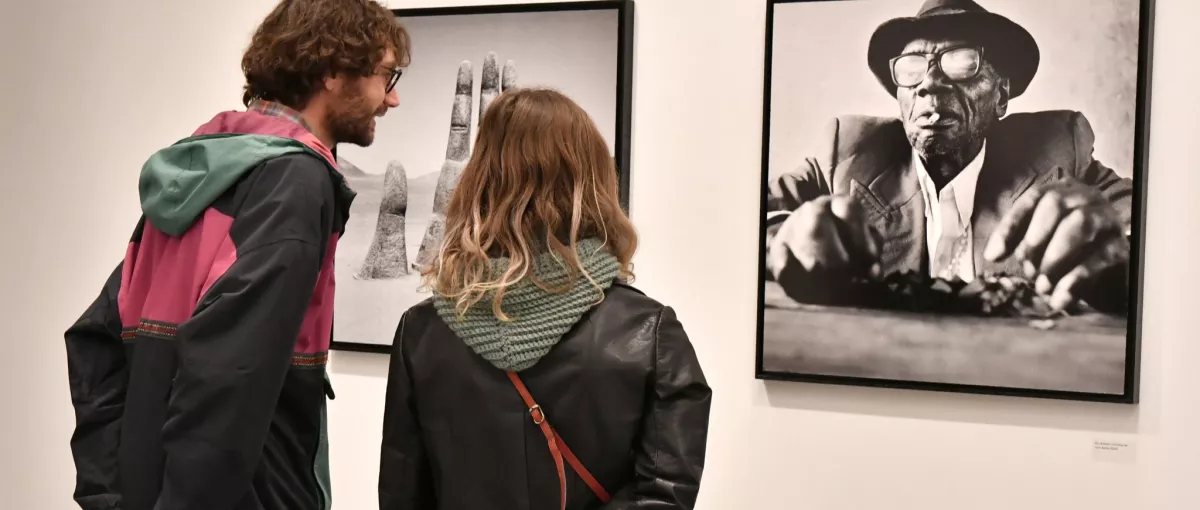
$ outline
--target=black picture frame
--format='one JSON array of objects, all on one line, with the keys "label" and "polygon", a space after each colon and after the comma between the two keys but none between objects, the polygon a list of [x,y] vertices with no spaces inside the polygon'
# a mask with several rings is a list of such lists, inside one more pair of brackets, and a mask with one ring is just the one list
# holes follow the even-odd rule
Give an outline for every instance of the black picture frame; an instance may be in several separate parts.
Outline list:
[{"label": "black picture frame", "polygon": [[[616,125],[613,152],[618,175],[620,204],[628,213],[631,172],[632,114],[633,93],[635,0],[589,0],[576,2],[556,2],[516,4],[464,5],[460,6],[392,9],[392,14],[399,18],[407,18],[429,16],[466,15],[608,10],[615,11],[618,16],[616,88]],[[335,340],[331,341],[331,351],[343,351],[386,354],[391,351],[391,344],[373,344]],[[338,152],[334,149],[335,158]]]},{"label": "black picture frame", "polygon": [[[765,47],[763,82],[761,169],[759,225],[755,375],[756,380],[914,390],[1124,404],[1137,404],[1139,400],[1142,300],[1144,262],[1146,201],[1154,15],[1154,0],[1129,0],[1138,3],[1136,92],[1135,97],[1131,178],[1133,183],[1132,206],[1133,219],[1127,234],[1130,244],[1128,299],[1128,312],[1125,316],[1124,377],[1120,392],[1098,392],[944,382],[779,370],[764,367],[768,273],[766,258],[768,250],[768,195],[771,183],[768,172],[771,156],[773,50],[776,32],[776,7],[783,4],[810,3],[851,2],[859,0],[766,0]],[[910,16],[916,13],[921,0],[911,0]],[[990,11],[994,2],[978,0]]]}]

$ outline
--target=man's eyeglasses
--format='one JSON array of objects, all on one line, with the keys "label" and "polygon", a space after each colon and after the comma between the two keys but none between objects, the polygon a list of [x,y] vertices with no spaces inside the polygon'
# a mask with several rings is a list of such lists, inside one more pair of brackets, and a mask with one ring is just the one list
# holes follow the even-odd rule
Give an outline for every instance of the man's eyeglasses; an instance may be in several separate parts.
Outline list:
[{"label": "man's eyeglasses", "polygon": [[953,81],[958,81],[970,79],[978,75],[983,63],[983,49],[978,47],[955,47],[946,49],[933,53],[914,53],[904,54],[890,59],[890,65],[893,82],[900,87],[914,87],[923,81],[927,73],[935,66],[949,79]]},{"label": "man's eyeglasses", "polygon": [[393,89],[397,83],[399,79],[403,73],[403,69],[399,68],[385,68],[385,71],[390,74],[385,92],[386,93],[390,93]]}]

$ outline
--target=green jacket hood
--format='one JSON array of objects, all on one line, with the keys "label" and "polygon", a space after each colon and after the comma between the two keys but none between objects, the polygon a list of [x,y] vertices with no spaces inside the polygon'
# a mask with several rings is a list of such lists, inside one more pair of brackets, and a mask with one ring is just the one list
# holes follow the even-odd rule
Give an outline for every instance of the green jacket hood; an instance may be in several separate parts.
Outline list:
[{"label": "green jacket hood", "polygon": [[[619,275],[620,262],[607,251],[600,240],[588,238],[577,242],[577,251],[587,276],[579,275],[566,293],[554,293],[540,288],[528,277],[508,288],[501,306],[508,320],[502,322],[492,311],[494,293],[490,292],[459,317],[454,302],[435,293],[433,301],[439,316],[463,342],[479,355],[501,370],[521,371],[534,365],[552,349],[562,338],[602,297]],[[556,253],[547,250],[536,257],[532,267],[541,281],[558,287],[570,277],[565,265]],[[509,266],[508,258],[491,259],[492,271],[502,272]]]},{"label": "green jacket hood", "polygon": [[185,232],[213,202],[251,170],[264,161],[287,154],[306,151],[325,161],[321,156],[298,140],[278,136],[232,133],[188,137],[159,151],[150,157],[141,170],[139,188],[142,210],[147,220],[157,229],[168,235],[177,236]]}]

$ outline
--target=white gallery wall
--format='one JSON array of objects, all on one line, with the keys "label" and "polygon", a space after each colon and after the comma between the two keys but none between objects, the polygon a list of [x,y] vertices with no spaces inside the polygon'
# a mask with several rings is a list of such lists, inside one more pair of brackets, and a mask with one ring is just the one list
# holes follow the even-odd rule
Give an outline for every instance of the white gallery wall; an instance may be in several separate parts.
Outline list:
[{"label": "white gallery wall", "polygon": [[[1062,510],[1193,510],[1200,507],[1200,339],[1196,324],[1200,203],[1194,196],[1200,184],[1193,154],[1200,108],[1193,88],[1200,79],[1193,53],[1200,44],[1200,4],[1192,0],[1158,0],[1146,261],[1142,404],[1132,406],[764,382],[753,380],[759,188],[756,180],[729,176],[759,173],[765,3],[761,0],[641,0],[637,7],[631,210],[643,240],[636,262],[639,286],[678,310],[715,389],[708,462],[699,508],[706,510],[777,509],[832,510]],[[61,334],[91,300],[116,262],[138,217],[137,174],[150,153],[186,135],[216,112],[240,105],[239,58],[251,32],[274,0],[149,1],[5,1],[0,13],[0,147],[2,151],[0,313],[5,329],[0,383],[6,394],[0,432],[0,508],[69,510],[74,471],[68,448],[72,419]],[[387,360],[383,356],[336,352],[331,363],[337,398],[330,406],[335,510],[372,510]],[[1129,444],[1120,454],[1098,452],[1096,441]],[[424,1],[401,6],[451,5],[455,2]]]}]

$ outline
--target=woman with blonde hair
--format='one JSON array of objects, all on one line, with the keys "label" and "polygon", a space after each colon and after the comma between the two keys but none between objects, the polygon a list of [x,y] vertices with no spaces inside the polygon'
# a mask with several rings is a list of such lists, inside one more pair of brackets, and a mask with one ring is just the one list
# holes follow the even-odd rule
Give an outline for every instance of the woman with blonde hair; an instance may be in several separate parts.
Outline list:
[{"label": "woman with blonde hair", "polygon": [[505,91],[491,103],[480,124],[475,147],[448,204],[441,253],[422,274],[434,296],[409,309],[400,320],[394,340],[388,378],[379,481],[380,510],[478,510],[693,509],[697,496],[705,456],[711,392],[689,339],[672,309],[629,286],[637,234],[618,203],[617,175],[609,149],[590,117],[569,98],[553,90],[524,88]]}]

